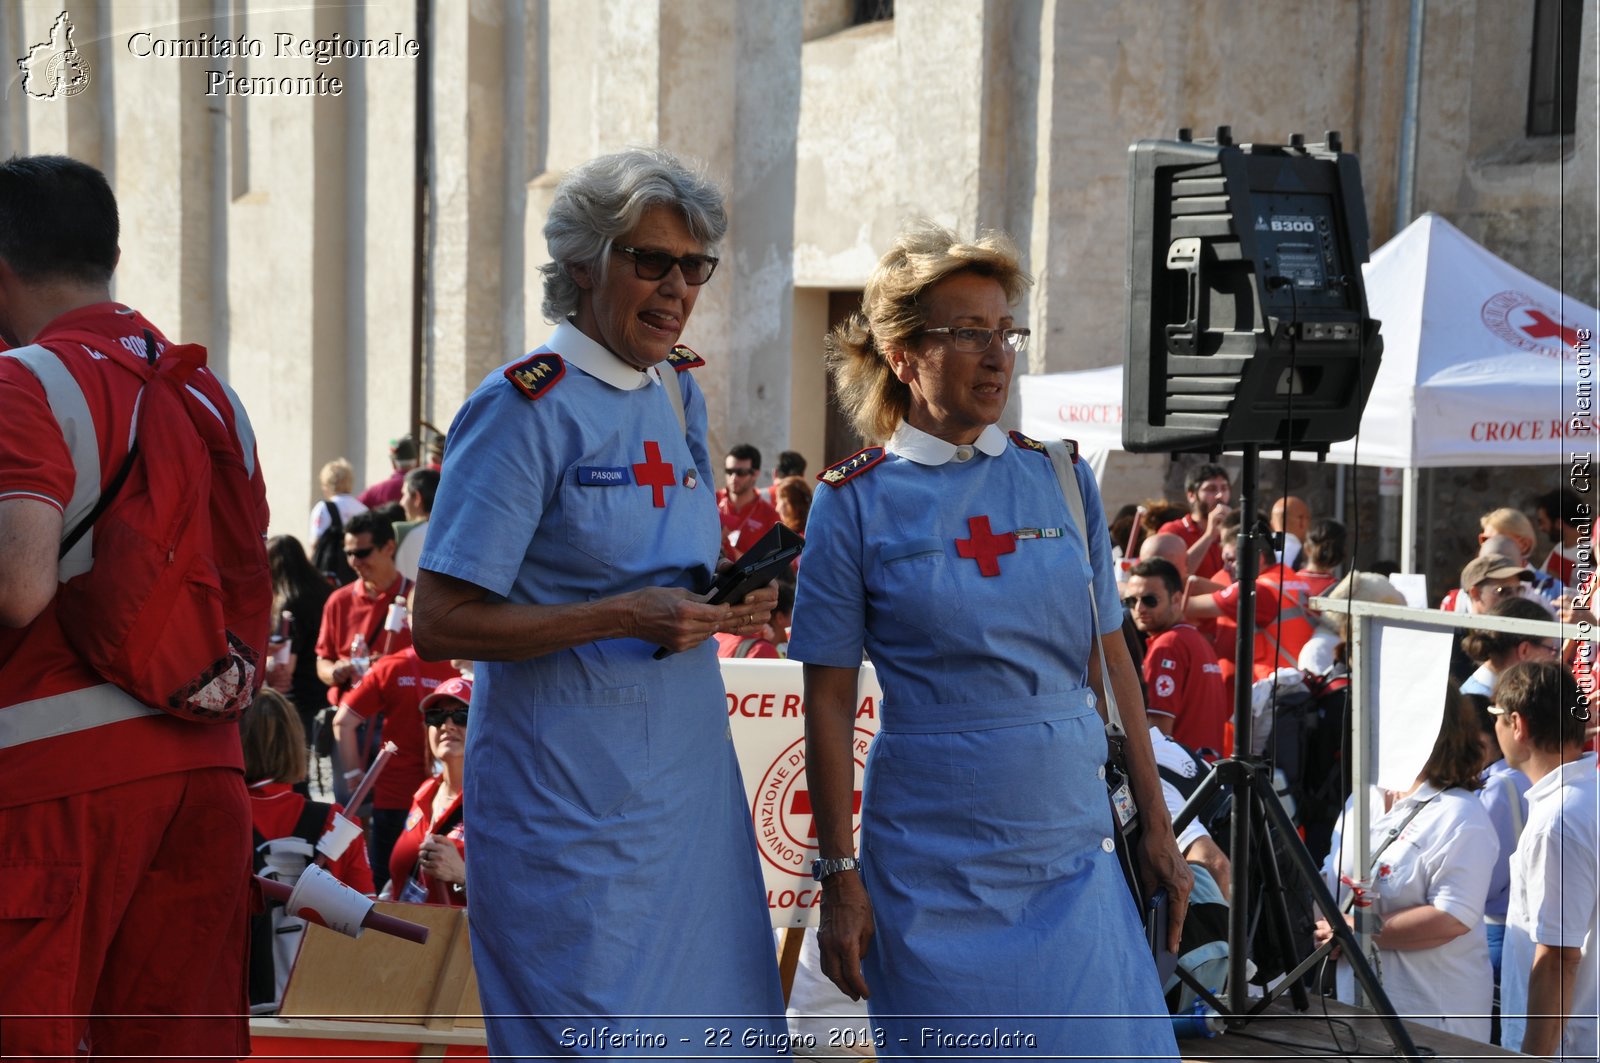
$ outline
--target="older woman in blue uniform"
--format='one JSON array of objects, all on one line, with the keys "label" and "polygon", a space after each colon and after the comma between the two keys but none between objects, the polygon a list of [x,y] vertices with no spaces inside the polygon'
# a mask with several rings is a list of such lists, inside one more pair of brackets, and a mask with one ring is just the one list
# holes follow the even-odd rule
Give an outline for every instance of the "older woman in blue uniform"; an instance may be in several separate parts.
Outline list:
[{"label": "older woman in blue uniform", "polygon": [[[1074,466],[1087,511],[1089,556],[1083,556],[1053,464],[1037,442],[995,428],[1006,401],[1016,354],[1028,339],[1011,310],[1028,282],[1009,239],[994,233],[965,244],[943,229],[928,227],[902,234],[866,286],[862,310],[830,336],[829,361],[840,395],[863,437],[887,440],[824,472],[808,524],[808,550],[798,589],[790,656],[805,662],[808,769],[821,849],[823,971],[851,998],[867,997],[883,1055],[1172,1057],[1177,1051],[1155,972],[1114,848],[1102,766],[1107,758],[1093,640],[1100,637],[1127,731],[1133,790],[1147,824],[1142,856],[1148,886],[1165,885],[1174,897],[1170,947],[1175,948],[1191,882],[1165,810],[1135,672],[1119,630],[1121,619],[1097,487],[1085,463]],[[881,729],[867,763],[859,859],[854,851],[852,725],[862,650],[872,657],[883,691]],[[1092,625],[1088,595],[1099,605],[1099,631]]]},{"label": "older woman in blue uniform", "polygon": [[[453,422],[416,593],[415,640],[423,656],[477,660],[467,746],[466,799],[475,828],[469,855],[472,944],[492,1054],[698,1056],[779,1043],[783,1029],[781,993],[752,825],[726,720],[725,696],[711,635],[720,630],[753,635],[768,618],[776,592],[765,591],[736,607],[704,603],[721,546],[703,397],[688,370],[703,363],[677,340],[717,262],[712,253],[727,224],[718,190],[665,152],[634,150],[594,160],[571,172],[557,189],[545,231],[554,261],[545,266],[545,316],[558,324],[547,343],[525,359],[489,373]],[[657,646],[678,652],[657,662]]]}]

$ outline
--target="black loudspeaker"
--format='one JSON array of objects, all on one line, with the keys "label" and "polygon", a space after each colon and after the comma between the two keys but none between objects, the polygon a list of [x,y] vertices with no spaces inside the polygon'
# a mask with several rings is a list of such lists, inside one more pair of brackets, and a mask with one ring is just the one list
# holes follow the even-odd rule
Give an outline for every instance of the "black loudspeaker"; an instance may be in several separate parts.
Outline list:
[{"label": "black loudspeaker", "polygon": [[1219,452],[1248,445],[1283,446],[1318,452],[1355,434],[1379,365],[1382,348],[1378,322],[1369,317],[1361,269],[1368,256],[1368,231],[1357,157],[1342,151],[1338,133],[1330,132],[1324,144],[1306,145],[1298,134],[1286,145],[1234,144],[1229,127],[1219,127],[1215,141],[1192,141],[1184,129],[1176,141],[1146,140],[1130,146],[1127,362],[1124,377],[1124,447],[1131,452]]}]

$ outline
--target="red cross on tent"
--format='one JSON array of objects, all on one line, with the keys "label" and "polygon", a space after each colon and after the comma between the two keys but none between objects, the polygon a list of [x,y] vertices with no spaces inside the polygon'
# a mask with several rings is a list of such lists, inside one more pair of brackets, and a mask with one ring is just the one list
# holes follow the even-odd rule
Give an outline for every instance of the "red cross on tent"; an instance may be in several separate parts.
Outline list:
[{"label": "red cross on tent", "polygon": [[954,540],[959,557],[977,560],[981,576],[992,577],[1000,575],[999,556],[1014,552],[1016,548],[1016,535],[1011,532],[996,534],[991,531],[989,517],[984,515],[968,518],[970,538]]},{"label": "red cross on tent", "polygon": [[[812,803],[810,799],[809,790],[798,789],[793,792],[789,814],[794,815],[809,815],[813,817],[810,822],[805,837],[809,839],[817,837],[816,827]],[[853,792],[853,814],[860,815],[862,800],[862,791],[858,789]]]},{"label": "red cross on tent", "polygon": [[1564,327],[1538,310],[1527,309],[1526,312],[1533,322],[1520,327],[1530,338],[1541,339],[1559,335],[1566,347],[1573,348],[1578,342],[1578,330],[1570,327]]},{"label": "red cross on tent", "polygon": [[676,481],[672,465],[662,460],[658,441],[645,441],[644,446],[646,460],[642,463],[633,463],[632,467],[637,485],[652,487],[652,503],[655,508],[665,508],[664,488],[675,485]]}]

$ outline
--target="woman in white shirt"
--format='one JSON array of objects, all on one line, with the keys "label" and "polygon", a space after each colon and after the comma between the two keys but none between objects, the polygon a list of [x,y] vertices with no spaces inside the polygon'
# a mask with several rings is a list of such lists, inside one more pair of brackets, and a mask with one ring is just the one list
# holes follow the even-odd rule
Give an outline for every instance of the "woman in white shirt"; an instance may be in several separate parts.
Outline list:
[{"label": "woman in white shirt", "polygon": [[[1403,793],[1373,790],[1370,842],[1371,864],[1358,871],[1354,866],[1354,845],[1342,844],[1349,803],[1334,830],[1332,849],[1323,870],[1329,888],[1347,911],[1352,897],[1350,882],[1371,878],[1382,929],[1374,936],[1376,972],[1397,1014],[1446,1031],[1486,1042],[1489,1038],[1493,980],[1483,922],[1485,900],[1499,843],[1492,823],[1474,793],[1480,784],[1481,749],[1469,704],[1452,683],[1447,696],[1443,722],[1432,753],[1413,786]],[[1336,995],[1343,1001],[1353,1001],[1353,977],[1347,964],[1339,964]],[[1315,936],[1320,945],[1332,935],[1326,923],[1319,920]]]}]

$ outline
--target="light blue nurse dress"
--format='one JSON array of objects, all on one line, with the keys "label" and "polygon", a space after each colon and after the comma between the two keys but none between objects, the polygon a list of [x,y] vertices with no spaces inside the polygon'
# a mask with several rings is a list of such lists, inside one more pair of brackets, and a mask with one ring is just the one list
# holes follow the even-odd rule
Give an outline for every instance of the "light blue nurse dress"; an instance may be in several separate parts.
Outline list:
[{"label": "light blue nurse dress", "polygon": [[[784,1025],[780,983],[750,815],[727,722],[725,695],[713,642],[656,662],[653,644],[619,637],[519,661],[478,663],[467,740],[464,789],[473,836],[466,853],[472,945],[491,1054],[699,1057],[711,1054],[779,1055]],[[467,401],[452,425],[421,567],[483,586],[495,602],[554,604],[582,602],[654,585],[705,590],[721,546],[703,399],[689,372],[679,373],[688,419],[688,440],[663,389],[567,324],[528,359],[490,374]]]},{"label": "light blue nurse dress", "polygon": [[863,964],[882,1055],[923,1057],[1175,1059],[1176,1044],[1149,951],[1113,848],[1111,817],[1101,774],[1107,743],[1085,676],[1094,633],[1087,594],[1096,593],[1103,634],[1121,624],[1098,488],[1085,463],[1075,465],[1088,516],[1091,559],[1080,548],[1050,459],[1033,441],[989,427],[974,446],[958,448],[903,424],[878,464],[858,463],[843,482],[819,486],[808,524],[788,655],[811,664],[855,669],[866,649],[882,686],[881,728],[868,760],[862,814],[863,879],[875,912],[875,937]]}]

